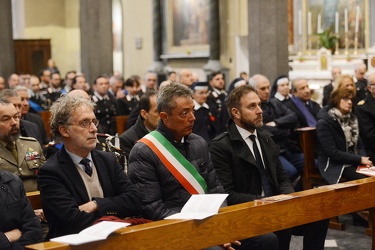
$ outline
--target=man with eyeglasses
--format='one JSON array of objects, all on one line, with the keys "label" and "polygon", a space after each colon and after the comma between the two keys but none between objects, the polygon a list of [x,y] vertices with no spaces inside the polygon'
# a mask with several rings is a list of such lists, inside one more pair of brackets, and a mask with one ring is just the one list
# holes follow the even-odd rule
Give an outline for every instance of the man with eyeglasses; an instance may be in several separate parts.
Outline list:
[{"label": "man with eyeglasses", "polygon": [[367,87],[368,94],[365,100],[358,102],[356,110],[356,114],[358,119],[359,125],[360,136],[364,145],[367,154],[374,163],[375,161],[375,103],[375,73],[371,73],[368,78]]},{"label": "man with eyeglasses", "polygon": [[75,96],[67,95],[58,99],[51,107],[51,119],[50,123],[52,135],[64,143],[62,149],[49,159],[39,171],[38,177],[43,207],[49,226],[49,231],[46,240],[64,235],[77,233],[90,226],[97,220],[103,216],[116,216],[120,218],[141,215],[141,208],[139,196],[135,187],[124,173],[114,154],[96,150],[97,132],[97,126],[99,122],[94,115],[94,104],[89,100]]}]

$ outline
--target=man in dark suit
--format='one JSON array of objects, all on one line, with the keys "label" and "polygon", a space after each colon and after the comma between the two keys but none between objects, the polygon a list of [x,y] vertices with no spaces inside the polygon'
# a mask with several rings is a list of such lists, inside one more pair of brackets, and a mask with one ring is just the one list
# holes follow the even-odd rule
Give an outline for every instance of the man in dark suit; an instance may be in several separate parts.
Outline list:
[{"label": "man in dark suit", "polygon": [[28,88],[21,86],[19,86],[15,88],[15,90],[20,97],[21,98],[22,108],[21,119],[35,123],[38,127],[40,134],[42,137],[42,146],[46,145],[50,142],[49,141],[44,123],[40,115],[34,113],[30,113],[29,110],[30,109],[29,100],[27,89]]},{"label": "man in dark suit", "polygon": [[332,67],[331,71],[332,75],[332,79],[331,80],[323,89],[323,99],[322,103],[324,107],[325,106],[329,104],[330,95],[333,90],[335,86],[335,82],[341,75],[341,68],[336,66],[334,67]]},{"label": "man in dark suit", "polygon": [[54,137],[62,140],[64,144],[61,150],[48,160],[39,171],[38,177],[43,207],[50,229],[46,239],[63,235],[77,233],[93,224],[97,219],[107,215],[116,216],[121,218],[140,215],[141,211],[140,200],[136,188],[127,177],[113,154],[96,150],[96,137],[98,121],[95,116],[93,103],[86,99],[75,96],[67,95],[58,99],[51,108],[51,131]]},{"label": "man in dark suit", "polygon": [[124,150],[125,154],[128,160],[130,152],[136,142],[151,131],[155,130],[158,124],[159,120],[159,114],[157,110],[156,103],[156,98],[157,94],[154,90],[149,90],[140,98],[139,105],[139,115],[137,120],[135,124],[124,132],[124,133],[119,136],[121,149]]},{"label": "man in dark suit", "polygon": [[321,108],[317,102],[311,100],[311,92],[307,80],[303,78],[299,78],[292,81],[292,93],[293,95],[290,101],[284,103],[288,108],[296,113],[298,117],[298,121],[297,126],[298,128],[303,127],[316,127],[316,121],[317,123],[316,116]]},{"label": "man in dark suit", "polygon": [[[228,124],[228,131],[220,135],[213,140],[210,149],[213,163],[220,181],[229,195],[227,199],[228,205],[232,205],[252,201],[264,197],[282,194],[288,194],[294,192],[287,175],[279,160],[279,149],[272,139],[270,133],[266,130],[262,130],[263,120],[261,105],[261,101],[253,87],[245,85],[233,90],[229,96],[227,104],[228,111],[231,118]],[[328,221],[323,221],[307,224],[306,227],[296,228],[296,234],[305,234],[303,248],[316,250],[324,248],[324,243],[328,227]],[[287,229],[274,233],[278,236],[279,249],[289,249],[291,230]]]}]

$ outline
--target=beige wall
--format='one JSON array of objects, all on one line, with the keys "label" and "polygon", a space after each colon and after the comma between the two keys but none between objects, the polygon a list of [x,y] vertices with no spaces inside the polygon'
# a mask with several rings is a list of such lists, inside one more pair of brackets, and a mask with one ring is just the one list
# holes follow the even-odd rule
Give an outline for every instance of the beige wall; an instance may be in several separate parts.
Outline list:
[{"label": "beige wall", "polygon": [[[24,38],[31,39],[45,38],[51,39],[52,55],[63,76],[69,70],[80,70],[80,40],[79,17],[79,0],[25,0],[25,23]],[[126,78],[133,74],[143,75],[151,65],[153,61],[152,22],[152,0],[122,0],[123,8],[123,43],[124,77]],[[221,34],[221,62],[223,66],[230,69],[229,80],[236,78],[236,49],[235,40],[236,36],[247,36],[247,0],[220,0]],[[171,60],[168,66],[175,68],[188,67],[195,68],[199,68],[205,64],[206,60],[197,60],[189,61],[185,59]],[[135,41],[138,37],[142,39],[142,49],[137,49],[135,45]]]},{"label": "beige wall", "polygon": [[68,70],[80,70],[80,45],[79,22],[79,1],[75,0],[25,0],[25,23],[24,38],[31,39],[38,39],[42,38],[47,39],[51,39],[51,53],[53,58],[63,77]]},{"label": "beige wall", "polygon": [[[124,77],[127,78],[134,74],[138,74],[142,77],[147,71],[148,67],[150,67],[153,61],[153,53],[152,30],[152,0],[123,0],[123,29],[124,51]],[[142,49],[136,49],[135,40],[138,36],[142,39]]]}]

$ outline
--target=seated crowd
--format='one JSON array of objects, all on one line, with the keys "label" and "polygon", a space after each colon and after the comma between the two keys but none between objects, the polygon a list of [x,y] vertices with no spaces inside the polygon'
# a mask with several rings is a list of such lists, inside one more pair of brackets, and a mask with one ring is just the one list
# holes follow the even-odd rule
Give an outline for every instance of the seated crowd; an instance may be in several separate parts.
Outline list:
[{"label": "seated crowd", "polygon": [[[249,77],[244,72],[225,89],[224,73],[214,71],[207,82],[198,81],[190,69],[168,72],[168,80],[158,84],[157,74],[148,71],[143,78],[133,75],[125,80],[119,75],[96,77],[90,87],[84,75],[75,71],[67,72],[62,82],[58,68],[51,64],[37,76],[22,77],[12,73],[8,80],[9,90],[4,86],[0,93],[0,186],[0,199],[7,204],[0,212],[0,234],[0,249],[22,249],[26,245],[69,234],[77,233],[98,221],[114,216],[123,219],[128,217],[158,220],[179,212],[192,194],[225,193],[230,194],[222,206],[238,204],[264,197],[301,191],[304,160],[296,128],[315,127],[317,136],[316,166],[326,184],[334,184],[344,180],[354,180],[366,177],[355,172],[358,165],[372,166],[375,156],[375,74],[370,74],[366,80],[363,76],[363,64],[355,69],[356,83],[350,75],[342,75],[339,68],[332,68],[332,80],[324,89],[324,106],[313,100],[307,80],[301,78],[290,81],[286,75],[279,76],[271,85],[269,78],[259,74]],[[226,244],[212,249],[289,249],[291,234],[304,236],[303,249],[323,249],[328,227],[328,219]],[[117,135],[116,116],[128,116],[127,124],[114,147],[124,154],[125,162],[119,162],[117,156],[103,146],[97,135]],[[44,209],[33,210],[25,193],[39,190]],[[50,136],[40,115],[41,110],[50,112]]]}]

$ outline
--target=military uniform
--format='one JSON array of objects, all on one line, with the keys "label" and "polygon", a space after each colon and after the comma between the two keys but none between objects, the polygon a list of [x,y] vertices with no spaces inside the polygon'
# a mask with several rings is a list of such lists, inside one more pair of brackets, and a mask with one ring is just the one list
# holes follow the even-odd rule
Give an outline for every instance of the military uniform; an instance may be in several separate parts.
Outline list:
[{"label": "military uniform", "polygon": [[227,93],[225,90],[212,89],[209,94],[206,102],[212,110],[215,110],[215,113],[219,114],[222,109]]},{"label": "military uniform", "polygon": [[121,98],[117,100],[118,104],[118,107],[119,115],[129,115],[132,110],[137,106],[140,99],[139,95],[132,96],[128,94],[126,94],[125,97]]},{"label": "military uniform", "polygon": [[359,125],[360,136],[361,138],[367,154],[371,159],[373,161],[375,161],[375,98],[369,93],[365,100],[358,102],[356,109],[356,115],[358,119]]},{"label": "military uniform", "polygon": [[92,101],[96,104],[95,111],[95,115],[98,120],[103,133],[108,133],[106,134],[114,135],[117,133],[115,116],[117,115],[116,104],[114,100],[112,99],[107,95],[103,96],[103,97],[98,94],[97,95],[96,91],[92,97]]},{"label": "military uniform", "polygon": [[42,92],[44,96],[45,100],[45,104],[44,102],[46,108],[49,109],[52,105],[61,95],[61,88],[55,88],[49,87],[44,91]]},{"label": "military uniform", "polygon": [[20,137],[16,142],[16,147],[18,155],[18,164],[10,151],[7,149],[3,143],[0,143],[0,169],[13,173],[20,177],[23,181],[26,192],[34,191],[38,190],[37,177],[37,172],[41,165],[43,165],[45,161],[45,158],[42,152],[41,146],[37,140],[31,137]]}]

